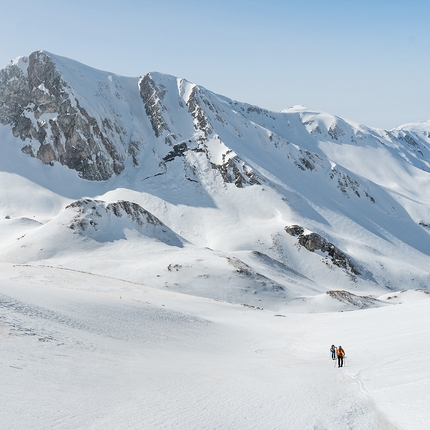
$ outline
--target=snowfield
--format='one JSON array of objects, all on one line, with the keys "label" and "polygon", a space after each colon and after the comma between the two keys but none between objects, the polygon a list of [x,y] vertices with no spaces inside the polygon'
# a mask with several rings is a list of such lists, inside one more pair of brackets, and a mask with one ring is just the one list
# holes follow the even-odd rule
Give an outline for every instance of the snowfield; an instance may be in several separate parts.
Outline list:
[{"label": "snowfield", "polygon": [[[430,295],[422,292],[401,293],[391,300],[404,301],[380,308],[349,312],[302,314],[282,314],[241,305],[150,288],[134,283],[59,268],[22,266],[2,263],[0,284],[1,404],[2,427],[10,429],[157,429],[411,429],[427,429],[429,420],[430,382]],[[347,353],[344,368],[335,367],[328,350],[332,343],[341,344]]]},{"label": "snowfield", "polygon": [[[176,77],[153,72],[136,79],[97,70],[65,58],[39,50],[0,69],[0,427],[7,429],[215,429],[410,430],[430,428],[430,121],[385,130],[375,129],[297,105],[278,113],[233,100]],[[329,353],[330,344],[342,345],[347,355],[345,368],[337,368]]]}]

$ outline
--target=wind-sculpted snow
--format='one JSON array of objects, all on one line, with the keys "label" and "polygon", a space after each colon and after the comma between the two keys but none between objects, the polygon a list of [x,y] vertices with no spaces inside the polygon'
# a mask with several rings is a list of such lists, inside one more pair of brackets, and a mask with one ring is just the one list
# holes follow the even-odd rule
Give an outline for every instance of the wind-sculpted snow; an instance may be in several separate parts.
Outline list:
[{"label": "wind-sculpted snow", "polygon": [[[208,326],[212,323],[201,318],[195,317],[163,309],[157,309],[147,306],[143,311],[137,302],[135,306],[128,308],[126,314],[120,306],[110,306],[94,303],[90,306],[83,303],[79,304],[80,310],[76,307],[62,312],[35,305],[0,294],[0,306],[3,316],[3,323],[9,328],[14,336],[34,336],[41,342],[55,342],[59,345],[72,342],[79,346],[75,339],[66,339],[59,337],[57,325],[67,328],[85,332],[113,339],[131,341],[138,343],[155,342],[165,343],[174,342],[179,333],[193,329],[197,326]],[[171,330],[165,332],[163,336],[159,336],[163,330],[162,326],[169,327],[174,326],[176,333]],[[36,329],[30,327],[34,326],[34,321],[46,322]],[[118,325],[110,324],[114,320],[122,322]],[[158,336],[148,336],[152,332],[158,332]],[[122,325],[126,325],[129,329],[125,330]],[[19,318],[13,317],[19,314]],[[92,317],[97,314],[97,318]]]}]

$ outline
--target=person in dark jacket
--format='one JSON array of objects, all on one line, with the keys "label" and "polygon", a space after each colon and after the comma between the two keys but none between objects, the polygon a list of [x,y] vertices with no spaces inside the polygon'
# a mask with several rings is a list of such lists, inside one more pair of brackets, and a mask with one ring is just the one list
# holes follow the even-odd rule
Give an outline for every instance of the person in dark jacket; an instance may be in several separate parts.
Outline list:
[{"label": "person in dark jacket", "polygon": [[335,360],[336,358],[336,349],[335,345],[332,344],[330,350],[332,359]]}]

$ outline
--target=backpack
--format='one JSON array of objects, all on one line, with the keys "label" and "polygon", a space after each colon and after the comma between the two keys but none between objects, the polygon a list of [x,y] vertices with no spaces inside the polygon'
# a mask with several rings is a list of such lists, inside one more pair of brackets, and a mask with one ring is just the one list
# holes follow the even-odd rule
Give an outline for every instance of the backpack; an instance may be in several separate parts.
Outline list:
[{"label": "backpack", "polygon": [[339,350],[338,348],[337,355],[343,357],[345,354],[344,350],[341,348]]}]

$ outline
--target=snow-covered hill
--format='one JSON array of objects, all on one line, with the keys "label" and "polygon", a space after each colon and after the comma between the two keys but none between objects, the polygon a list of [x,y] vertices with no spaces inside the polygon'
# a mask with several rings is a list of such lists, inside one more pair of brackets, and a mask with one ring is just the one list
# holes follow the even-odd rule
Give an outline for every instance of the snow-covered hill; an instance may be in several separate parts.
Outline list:
[{"label": "snow-covered hill", "polygon": [[[3,239],[0,249],[2,261],[64,266],[199,295],[278,308],[303,297],[311,301],[315,296],[337,288],[361,295],[380,295],[389,290],[429,288],[430,276],[430,122],[405,125],[390,131],[373,129],[324,113],[311,111],[299,105],[279,113],[225,98],[184,79],[153,72],[134,79],[100,71],[41,50],[13,61],[0,72],[0,182],[0,231]],[[79,215],[73,214],[70,208],[79,208]],[[147,222],[136,219],[146,214]],[[106,267],[105,260],[115,262]]]},{"label": "snow-covered hill", "polygon": [[[0,389],[1,418],[5,428],[33,429],[159,429],[428,429],[428,396],[430,248],[430,122],[404,125],[390,131],[375,129],[298,105],[279,113],[229,99],[180,78],[151,72],[135,79],[97,70],[41,50],[17,59],[0,71],[0,369],[3,382]],[[347,350],[346,369],[335,368],[327,350],[334,341]]]},{"label": "snow-covered hill", "polygon": [[[172,430],[235,429],[427,430],[429,420],[429,375],[430,295],[409,291],[384,298],[401,304],[351,312],[331,312],[312,314],[286,314],[151,288],[142,285],[60,268],[33,267],[0,263],[0,368],[2,379],[0,394],[3,429],[166,429]],[[347,355],[344,368],[338,368],[330,358],[329,347],[334,342],[343,346]]]}]

